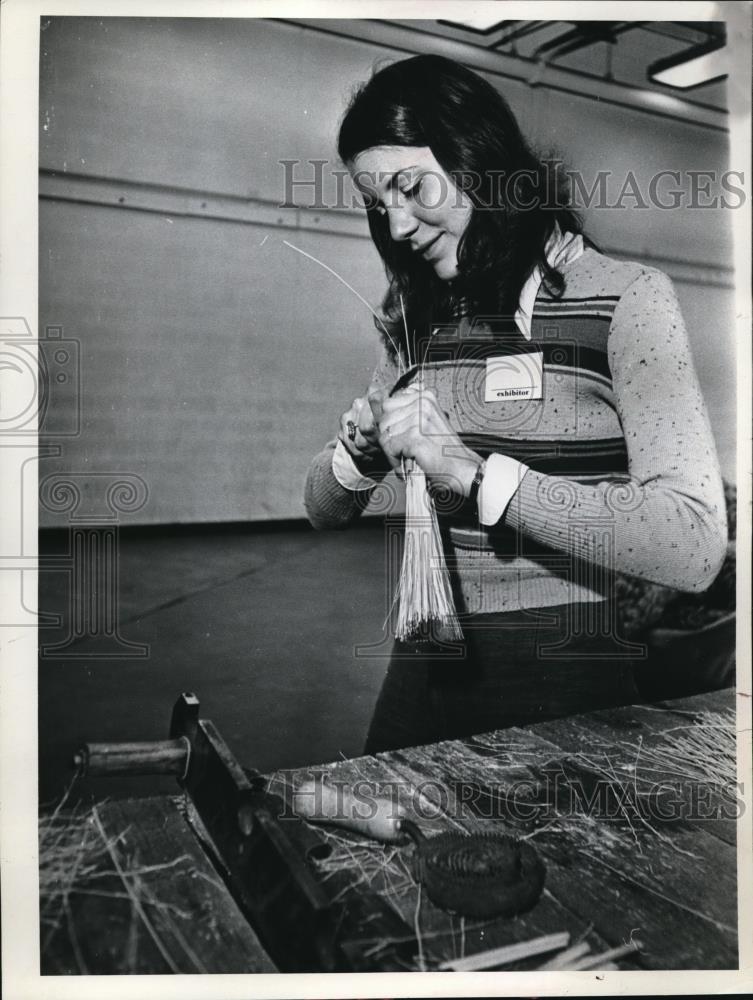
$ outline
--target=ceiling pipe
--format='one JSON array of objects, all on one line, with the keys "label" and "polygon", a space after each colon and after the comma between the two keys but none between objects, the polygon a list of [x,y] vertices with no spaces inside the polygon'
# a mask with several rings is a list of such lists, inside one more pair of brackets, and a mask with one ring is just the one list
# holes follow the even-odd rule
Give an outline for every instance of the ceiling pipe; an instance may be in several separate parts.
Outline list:
[{"label": "ceiling pipe", "polygon": [[355,40],[410,55],[420,52],[430,52],[454,59],[473,69],[493,75],[523,82],[532,87],[538,86],[588,99],[623,107],[654,116],[720,132],[729,131],[728,113],[724,110],[688,101],[674,95],[616,82],[554,66],[543,66],[540,62],[504,53],[442,36],[406,24],[366,19],[286,19],[272,19],[281,24]]},{"label": "ceiling pipe", "polygon": [[530,21],[523,24],[497,39],[491,43],[490,48],[498,49],[508,44],[515,48],[515,43],[521,39],[539,31],[546,27],[551,22],[543,21]]},{"label": "ceiling pipe", "polygon": [[531,58],[537,60],[542,58],[546,54],[545,61],[550,65],[553,60],[599,43],[604,42],[614,45],[618,36],[640,26],[642,22],[607,22],[603,23],[595,22],[598,27],[593,27],[589,21],[578,25],[570,31],[541,45],[532,53]]}]

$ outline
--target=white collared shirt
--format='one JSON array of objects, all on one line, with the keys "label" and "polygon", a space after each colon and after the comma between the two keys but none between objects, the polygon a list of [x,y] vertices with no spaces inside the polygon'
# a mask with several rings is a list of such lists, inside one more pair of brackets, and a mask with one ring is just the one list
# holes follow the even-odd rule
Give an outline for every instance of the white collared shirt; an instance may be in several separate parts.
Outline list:
[{"label": "white collared shirt", "polygon": [[[480,524],[491,526],[499,521],[528,469],[526,465],[503,454],[495,453],[487,458],[485,471],[478,495],[477,504]],[[362,474],[342,443],[338,441],[333,454],[332,467],[335,477],[344,488],[353,491],[358,491],[372,488],[376,485],[374,480]],[[553,267],[557,268],[578,258],[584,251],[582,235],[570,232],[563,233],[556,224],[546,247],[547,262]],[[543,279],[541,267],[537,265],[522,287],[514,319],[519,331],[527,341],[531,339],[531,321],[537,295]]]},{"label": "white collared shirt", "polygon": [[[558,268],[580,257],[584,250],[583,239],[580,234],[569,232],[562,234],[557,223],[547,243],[546,250],[547,263],[554,268]],[[519,331],[527,340],[531,340],[531,320],[536,298],[543,279],[543,273],[541,267],[537,265],[522,287],[516,312],[514,318]]]}]

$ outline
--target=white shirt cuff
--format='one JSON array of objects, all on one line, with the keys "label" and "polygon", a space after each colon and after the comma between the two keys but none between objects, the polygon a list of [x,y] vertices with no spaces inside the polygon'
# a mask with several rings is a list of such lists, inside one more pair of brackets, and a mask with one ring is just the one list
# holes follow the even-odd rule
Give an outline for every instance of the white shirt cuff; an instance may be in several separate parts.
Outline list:
[{"label": "white shirt cuff", "polygon": [[352,457],[339,439],[333,453],[332,470],[335,477],[342,487],[351,491],[359,491],[373,488],[377,485],[376,481],[362,474],[356,465]]},{"label": "white shirt cuff", "polygon": [[488,457],[477,500],[477,505],[480,523],[487,526],[495,525],[501,518],[518,488],[523,477],[528,470],[527,466],[508,456],[494,453]]}]

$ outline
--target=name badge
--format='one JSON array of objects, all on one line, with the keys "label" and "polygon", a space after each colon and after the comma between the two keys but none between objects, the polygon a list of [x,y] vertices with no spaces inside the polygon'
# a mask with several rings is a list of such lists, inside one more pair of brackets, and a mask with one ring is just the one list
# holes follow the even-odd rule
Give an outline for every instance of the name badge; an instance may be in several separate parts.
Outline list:
[{"label": "name badge", "polygon": [[539,351],[487,358],[486,363],[485,390],[485,402],[494,402],[508,400],[534,400],[542,398],[543,376],[543,353]]}]

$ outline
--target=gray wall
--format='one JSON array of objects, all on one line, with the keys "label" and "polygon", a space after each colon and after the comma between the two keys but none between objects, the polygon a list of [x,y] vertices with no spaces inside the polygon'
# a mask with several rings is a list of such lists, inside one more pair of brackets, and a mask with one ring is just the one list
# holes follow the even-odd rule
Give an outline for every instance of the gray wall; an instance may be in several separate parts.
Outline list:
[{"label": "gray wall", "polygon": [[[365,386],[377,351],[377,338],[367,309],[336,279],[283,244],[285,238],[330,265],[374,305],[380,300],[385,279],[361,217],[351,212],[278,209],[283,193],[282,158],[333,160],[337,123],[351,87],[390,51],[280,22],[53,18],[42,26],[40,118],[40,329],[53,324],[81,343],[82,434],[66,442],[61,458],[43,460],[41,475],[60,470],[137,473],[149,486],[149,501],[133,520],[156,523],[302,517],[301,485],[310,456],[335,432],[338,415]],[[726,475],[734,480],[734,411],[733,298],[727,211],[609,209],[587,213],[588,232],[607,250],[662,267],[674,278],[684,308]],[[554,147],[589,180],[599,168],[611,170],[618,179],[631,169],[645,182],[658,169],[725,169],[725,134],[495,77],[529,135],[544,148]],[[53,403],[49,429],[68,416]],[[43,510],[42,523],[57,523]]]}]

